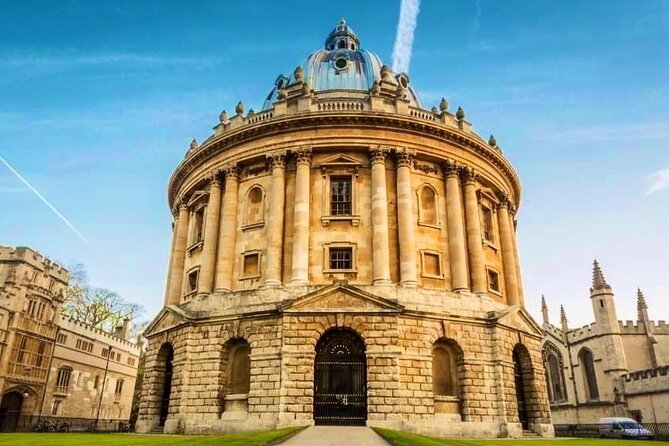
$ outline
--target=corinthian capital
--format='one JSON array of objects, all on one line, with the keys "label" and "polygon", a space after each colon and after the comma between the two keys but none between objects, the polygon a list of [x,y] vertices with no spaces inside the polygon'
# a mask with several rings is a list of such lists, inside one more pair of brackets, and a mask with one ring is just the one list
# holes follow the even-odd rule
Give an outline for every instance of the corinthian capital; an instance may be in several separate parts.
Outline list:
[{"label": "corinthian capital", "polygon": [[286,154],[286,150],[277,150],[266,154],[266,158],[270,161],[271,166],[274,168],[285,168]]},{"label": "corinthian capital", "polygon": [[498,192],[497,196],[499,200],[499,207],[506,207],[504,208],[510,209],[512,205],[510,201],[510,199],[509,195],[505,192]]},{"label": "corinthian capital", "polygon": [[210,185],[210,187],[220,187],[221,183],[220,178],[220,170],[216,169],[209,172],[205,175],[205,178]]},{"label": "corinthian capital", "polygon": [[466,184],[474,184],[480,175],[471,167],[467,166],[463,166],[460,170],[461,177],[465,185]]},{"label": "corinthian capital", "polygon": [[441,163],[442,170],[444,174],[445,177],[453,176],[457,176],[459,173],[459,165],[455,162],[456,161],[451,159],[447,159]]},{"label": "corinthian capital", "polygon": [[239,177],[239,168],[237,164],[238,163],[231,163],[226,165],[221,168],[221,171],[227,181],[231,180],[238,181]]},{"label": "corinthian capital", "polygon": [[395,152],[397,167],[411,167],[416,154],[415,150],[404,148],[396,148]]},{"label": "corinthian capital", "polygon": [[294,150],[293,151],[295,157],[297,165],[304,164],[311,166],[312,156],[312,148],[309,146],[303,146],[299,148]]},{"label": "corinthian capital", "polygon": [[372,164],[380,163],[384,163],[390,150],[388,147],[377,146],[375,147],[371,147],[369,150]]}]

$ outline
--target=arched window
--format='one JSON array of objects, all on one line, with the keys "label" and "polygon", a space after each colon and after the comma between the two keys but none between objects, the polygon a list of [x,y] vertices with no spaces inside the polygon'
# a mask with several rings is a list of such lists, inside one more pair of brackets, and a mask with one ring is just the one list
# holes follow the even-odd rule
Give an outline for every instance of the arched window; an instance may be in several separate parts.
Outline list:
[{"label": "arched window", "polygon": [[548,342],[545,346],[543,351],[544,365],[546,376],[546,383],[549,396],[549,400],[552,405],[567,401],[566,387],[563,369],[563,358],[557,347]]},{"label": "arched window", "polygon": [[586,392],[586,396],[589,401],[599,400],[599,394],[597,384],[596,373],[594,365],[593,353],[588,349],[584,348],[579,353],[579,362],[582,369],[584,385]]},{"label": "arched window", "polygon": [[250,346],[245,340],[239,340],[232,345],[228,354],[227,395],[231,395],[248,394],[250,389]]},{"label": "arched window", "polygon": [[420,188],[418,193],[419,205],[419,223],[430,225],[439,225],[436,199],[437,195],[436,192],[432,186],[425,184]]},{"label": "arched window", "polygon": [[452,347],[445,342],[439,341],[433,347],[432,367],[433,385],[433,391],[434,395],[445,396],[457,396],[458,387],[455,356]]},{"label": "arched window", "polygon": [[246,218],[245,225],[255,225],[263,222],[263,213],[264,209],[263,202],[264,194],[262,188],[259,186],[254,186],[247,192],[246,211]]}]

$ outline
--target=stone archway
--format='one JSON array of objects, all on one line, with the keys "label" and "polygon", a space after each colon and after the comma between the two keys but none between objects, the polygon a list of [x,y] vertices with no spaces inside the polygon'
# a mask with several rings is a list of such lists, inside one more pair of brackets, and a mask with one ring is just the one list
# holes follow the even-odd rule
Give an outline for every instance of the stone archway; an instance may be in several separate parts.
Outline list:
[{"label": "stone archway", "polygon": [[24,398],[22,393],[18,391],[14,391],[4,394],[0,403],[0,432],[13,432],[17,430],[22,408],[23,406]]},{"label": "stone archway", "polygon": [[169,414],[170,399],[171,393],[173,370],[174,349],[171,344],[167,343],[162,345],[158,354],[158,360],[160,367],[161,375],[161,381],[159,388],[161,388],[159,418],[159,426],[164,427],[167,418]]},{"label": "stone archway", "polygon": [[367,417],[367,393],[365,345],[361,337],[350,329],[338,329],[327,330],[321,337],[316,346],[316,351],[314,371],[314,420],[316,425],[365,425]]}]

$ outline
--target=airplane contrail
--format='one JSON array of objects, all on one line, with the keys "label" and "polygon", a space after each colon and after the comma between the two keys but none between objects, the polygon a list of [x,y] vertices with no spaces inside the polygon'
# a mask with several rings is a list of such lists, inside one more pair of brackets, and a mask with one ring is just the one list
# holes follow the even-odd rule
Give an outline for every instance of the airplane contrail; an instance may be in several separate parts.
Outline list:
[{"label": "airplane contrail", "polygon": [[88,244],[87,240],[84,236],[68,219],[53,206],[50,202],[17,171],[3,158],[0,155],[0,161],[24,184],[46,205],[83,241]]},{"label": "airplane contrail", "polygon": [[419,12],[420,0],[401,0],[400,15],[398,23],[392,57],[392,68],[394,72],[408,72],[410,61],[411,61],[414,33],[417,23],[417,16]]}]

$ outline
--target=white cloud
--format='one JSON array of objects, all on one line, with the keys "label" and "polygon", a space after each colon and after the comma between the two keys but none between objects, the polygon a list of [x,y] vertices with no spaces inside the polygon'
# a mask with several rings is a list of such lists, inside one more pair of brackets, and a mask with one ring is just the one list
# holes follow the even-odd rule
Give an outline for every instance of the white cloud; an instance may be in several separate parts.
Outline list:
[{"label": "white cloud", "polygon": [[669,167],[652,173],[646,177],[646,181],[648,184],[648,188],[645,194],[646,197],[656,192],[664,190],[669,188]]},{"label": "white cloud", "polygon": [[392,56],[392,69],[396,72],[408,72],[412,54],[412,49],[414,34],[417,23],[417,17],[419,12],[420,0],[401,0],[400,14]]}]

